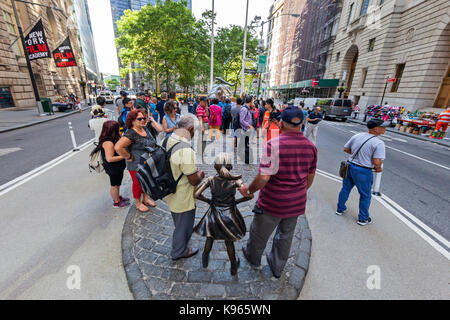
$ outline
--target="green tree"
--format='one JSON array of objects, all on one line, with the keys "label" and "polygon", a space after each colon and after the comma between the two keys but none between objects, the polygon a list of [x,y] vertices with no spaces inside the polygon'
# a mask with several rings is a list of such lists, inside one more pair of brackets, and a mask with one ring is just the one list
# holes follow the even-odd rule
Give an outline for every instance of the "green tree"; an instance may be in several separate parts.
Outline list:
[{"label": "green tree", "polygon": [[127,10],[117,23],[119,36],[116,40],[116,45],[121,47],[119,54],[123,64],[127,66],[127,70],[121,70],[121,75],[127,72],[134,61],[141,66],[131,71],[142,71],[155,79],[158,94],[163,78],[166,84],[166,89],[170,90],[171,80],[178,80],[183,86],[188,87],[194,83],[194,77],[201,61],[205,59],[207,51],[205,44],[207,35],[204,25],[196,21],[191,12],[186,7],[186,1],[178,2],[167,0],[163,3],[159,0],[155,6],[147,5],[136,11]]},{"label": "green tree", "polygon": [[117,86],[120,86],[120,82],[116,79],[108,79],[105,81],[105,85],[106,84],[109,86],[111,90],[115,90]]}]

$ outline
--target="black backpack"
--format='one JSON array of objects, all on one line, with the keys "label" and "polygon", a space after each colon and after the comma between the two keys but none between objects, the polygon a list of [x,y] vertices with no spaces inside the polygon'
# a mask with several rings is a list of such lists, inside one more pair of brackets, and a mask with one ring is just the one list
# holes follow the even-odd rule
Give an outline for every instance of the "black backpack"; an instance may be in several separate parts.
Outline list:
[{"label": "black backpack", "polygon": [[223,116],[222,114],[223,119],[227,120],[232,118],[231,111],[231,105],[227,104],[224,107]]},{"label": "black backpack", "polygon": [[242,128],[240,124],[240,110],[239,108],[239,112],[238,112],[236,117],[234,118],[232,123],[233,125],[233,129],[235,130],[240,129]]},{"label": "black backpack", "polygon": [[143,191],[154,200],[162,199],[168,195],[176,192],[177,185],[183,175],[182,173],[175,181],[172,172],[170,162],[170,158],[173,153],[184,148],[192,148],[187,142],[178,142],[168,150],[166,150],[167,143],[169,136],[163,142],[161,146],[158,145],[154,148],[148,147],[147,149],[148,153],[145,153],[141,156],[136,177]]}]

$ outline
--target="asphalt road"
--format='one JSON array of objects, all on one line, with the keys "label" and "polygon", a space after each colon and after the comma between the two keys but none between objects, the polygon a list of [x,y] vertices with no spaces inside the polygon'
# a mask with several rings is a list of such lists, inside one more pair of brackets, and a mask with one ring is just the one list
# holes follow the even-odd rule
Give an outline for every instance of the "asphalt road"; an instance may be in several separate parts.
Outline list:
[{"label": "asphalt road", "polygon": [[[382,137],[386,146],[386,158],[384,162],[384,170],[381,182],[381,193],[386,195],[411,213],[446,239],[450,241],[450,203],[448,194],[450,187],[450,148],[392,133],[388,133]],[[341,161],[347,159],[348,155],[343,152],[343,146],[355,133],[367,131],[363,125],[333,121],[325,121],[320,124],[317,141],[317,146],[319,153],[318,168],[331,174],[338,175],[338,169]],[[372,216],[376,219],[376,212],[372,212]]]},{"label": "asphalt road", "polygon": [[[450,188],[450,148],[392,133],[388,133],[383,137],[387,148],[387,158],[384,164],[384,171],[382,179],[381,192],[389,197],[445,238],[450,241],[450,216],[448,192]],[[0,181],[1,185],[50,161],[72,149],[72,144],[68,128],[68,121],[72,122],[77,144],[80,145],[94,137],[94,133],[87,126],[90,117],[89,112],[85,112],[35,126],[0,134],[0,163],[2,170]],[[337,175],[340,161],[346,159],[346,155],[343,151],[343,145],[355,133],[365,131],[365,127],[360,125],[333,121],[325,121],[320,124],[317,141],[317,145],[319,152],[319,169]],[[113,104],[106,107],[113,111]],[[86,158],[86,169],[88,160]]]},{"label": "asphalt road", "polygon": [[[94,137],[94,132],[87,126],[90,119],[89,109],[83,112],[57,119],[33,126],[0,134],[0,163],[1,167],[0,184],[1,185],[22,175],[48,162],[73,149],[72,141],[70,136],[68,123],[71,121],[77,145],[80,145]],[[106,107],[113,111],[113,105],[111,104]],[[87,167],[88,159],[86,159],[86,169]]]}]

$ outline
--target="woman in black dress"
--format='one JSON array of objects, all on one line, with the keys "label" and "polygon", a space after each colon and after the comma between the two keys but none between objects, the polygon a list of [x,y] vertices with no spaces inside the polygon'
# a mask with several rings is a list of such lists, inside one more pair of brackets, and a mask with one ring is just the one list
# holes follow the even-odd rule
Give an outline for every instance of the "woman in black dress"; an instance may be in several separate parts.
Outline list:
[{"label": "woman in black dress", "polygon": [[103,166],[110,179],[110,193],[113,200],[113,208],[120,208],[129,206],[129,199],[125,198],[120,195],[120,188],[123,177],[123,175],[126,165],[124,158],[116,153],[114,149],[114,146],[120,138],[120,124],[116,121],[110,121],[112,120],[104,122],[99,139],[98,149],[100,149],[103,160]]},{"label": "woman in black dress", "polygon": [[[231,275],[236,275],[240,260],[236,258],[235,251],[234,242],[243,238],[246,233],[246,226],[243,218],[237,207],[237,204],[252,199],[253,195],[249,198],[241,189],[244,185],[240,175],[233,175],[229,172],[232,168],[232,164],[231,157],[225,153],[220,153],[215,160],[214,167],[217,171],[219,175],[208,177],[199,187],[195,193],[194,197],[211,205],[201,220],[194,228],[194,232],[207,238],[202,258],[202,263],[204,268],[208,267],[209,260],[209,256],[214,240],[224,240],[227,248],[227,252],[231,263]],[[205,198],[202,194],[209,186],[211,190],[212,199]],[[236,201],[235,197],[237,188],[244,197]]]}]

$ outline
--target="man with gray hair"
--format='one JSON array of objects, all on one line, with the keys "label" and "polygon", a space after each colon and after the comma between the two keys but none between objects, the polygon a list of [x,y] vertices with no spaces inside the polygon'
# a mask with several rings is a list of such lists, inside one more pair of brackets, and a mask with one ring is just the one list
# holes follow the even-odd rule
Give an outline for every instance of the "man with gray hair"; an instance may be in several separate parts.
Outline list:
[{"label": "man with gray hair", "polygon": [[196,165],[196,156],[194,151],[191,147],[191,141],[194,136],[195,128],[195,119],[190,115],[185,115],[181,117],[176,129],[171,136],[166,139],[163,144],[169,150],[178,144],[182,144],[174,150],[169,160],[173,177],[178,182],[176,192],[167,196],[165,200],[171,212],[175,227],[173,235],[171,256],[173,260],[178,260],[184,258],[189,258],[198,253],[198,248],[189,248],[188,243],[192,235],[195,217],[196,206],[194,196],[195,187],[199,185],[205,175],[203,171],[198,169]]},{"label": "man with gray hair", "polygon": [[164,106],[168,99],[168,96],[166,92],[162,92],[161,95],[161,99],[156,105],[156,110],[158,111],[159,115],[159,121],[162,125],[163,118],[164,116]]}]

